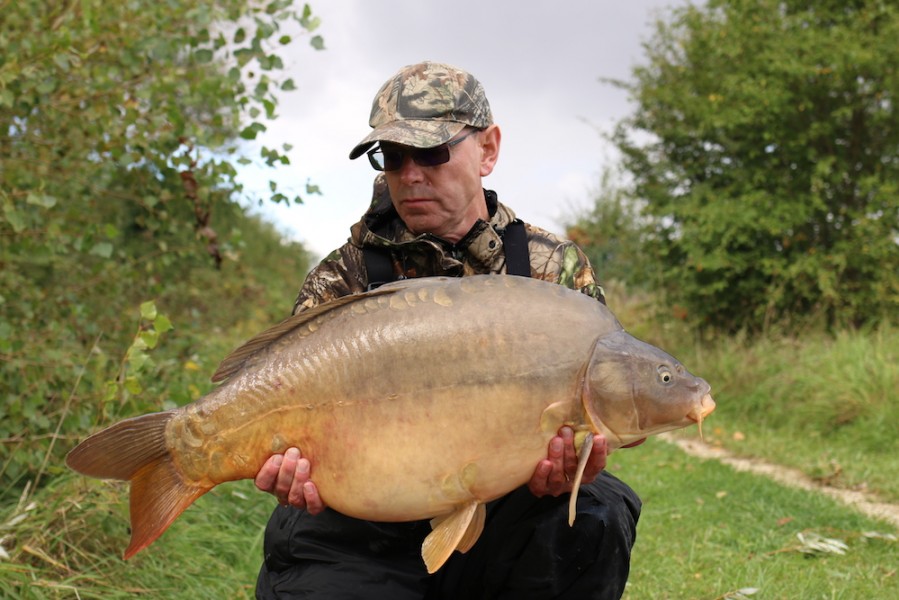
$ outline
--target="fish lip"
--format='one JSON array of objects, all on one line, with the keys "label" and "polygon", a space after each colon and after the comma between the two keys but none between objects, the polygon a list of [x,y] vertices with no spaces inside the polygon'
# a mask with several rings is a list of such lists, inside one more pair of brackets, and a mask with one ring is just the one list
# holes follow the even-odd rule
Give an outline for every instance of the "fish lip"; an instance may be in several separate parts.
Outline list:
[{"label": "fish lip", "polygon": [[706,393],[700,400],[698,404],[686,415],[690,420],[701,424],[702,420],[714,411],[717,406],[710,393]]}]

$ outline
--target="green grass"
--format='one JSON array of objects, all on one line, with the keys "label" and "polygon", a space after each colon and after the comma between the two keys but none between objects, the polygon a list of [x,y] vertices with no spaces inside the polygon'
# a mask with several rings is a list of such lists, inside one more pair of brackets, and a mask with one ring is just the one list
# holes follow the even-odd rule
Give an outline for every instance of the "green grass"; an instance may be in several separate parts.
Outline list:
[{"label": "green grass", "polygon": [[760,457],[770,462],[794,467],[831,485],[876,493],[884,501],[899,503],[899,404],[895,401],[899,383],[899,333],[889,326],[872,332],[843,332],[834,337],[816,333],[800,339],[786,338],[748,342],[726,340],[685,350],[684,363],[711,382],[718,409],[707,421],[707,440],[742,455]]},{"label": "green grass", "polygon": [[[762,477],[737,472],[717,462],[691,458],[673,446],[659,440],[651,440],[637,449],[620,451],[609,457],[612,471],[636,489],[644,503],[625,599],[636,600],[738,598],[737,590],[757,589],[752,597],[768,599],[858,599],[899,597],[899,546],[896,541],[863,535],[867,532],[895,534],[893,527],[867,518],[818,494],[783,487]],[[802,552],[797,533],[839,539],[849,546],[844,554]]]},{"label": "green grass", "polygon": [[66,475],[38,494],[23,520],[7,530],[17,541],[12,562],[0,562],[0,598],[85,598],[107,599],[145,597],[192,600],[206,598],[252,598],[256,575],[261,564],[263,528],[274,505],[272,498],[257,491],[248,480],[221,486],[200,499],[177,520],[158,541],[125,562],[120,556],[128,543],[127,486],[120,483],[99,482]]}]

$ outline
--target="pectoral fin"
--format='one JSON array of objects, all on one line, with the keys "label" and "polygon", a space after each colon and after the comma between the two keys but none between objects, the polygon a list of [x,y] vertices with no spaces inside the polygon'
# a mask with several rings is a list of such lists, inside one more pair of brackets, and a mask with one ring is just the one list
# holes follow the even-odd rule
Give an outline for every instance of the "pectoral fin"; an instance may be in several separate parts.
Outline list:
[{"label": "pectoral fin", "polygon": [[585,437],[579,453],[579,457],[577,469],[570,496],[569,505],[569,525],[572,526],[574,522],[576,513],[576,505],[578,492],[586,465],[589,459],[594,443],[594,435],[588,431]]},{"label": "pectoral fin", "polygon": [[484,504],[478,504],[473,517],[462,538],[456,548],[460,553],[466,553],[472,548],[479,538],[484,528],[486,517],[486,508]]},{"label": "pectoral fin", "polygon": [[567,423],[572,423],[577,418],[580,407],[575,403],[569,400],[564,400],[552,404],[546,407],[541,414],[540,421],[540,430],[545,433],[555,434],[561,426]]},{"label": "pectoral fin", "polygon": [[433,530],[426,538],[422,546],[422,556],[429,574],[436,572],[446,561],[455,549],[466,553],[479,538],[484,526],[486,512],[485,505],[473,500],[459,507],[456,511],[445,517],[432,519],[431,523]]}]

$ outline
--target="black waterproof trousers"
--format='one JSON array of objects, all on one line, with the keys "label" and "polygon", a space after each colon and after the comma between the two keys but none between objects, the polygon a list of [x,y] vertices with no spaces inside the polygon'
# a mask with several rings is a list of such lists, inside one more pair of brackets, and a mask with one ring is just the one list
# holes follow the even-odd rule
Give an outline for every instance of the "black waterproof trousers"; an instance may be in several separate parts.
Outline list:
[{"label": "black waterproof trousers", "polygon": [[539,599],[562,598],[617,600],[624,592],[641,504],[633,489],[604,471],[593,483],[581,487],[574,526],[568,527],[568,496],[535,498],[525,486],[487,505],[486,527],[475,546],[466,554],[456,552],[436,574],[428,576],[420,554],[421,543],[430,530],[427,520],[408,523],[375,523],[353,519],[329,510],[315,517],[291,507],[277,507],[266,528],[264,546],[264,562],[257,581],[256,598],[267,600],[305,599],[328,600],[370,599],[411,600],[461,599]]}]

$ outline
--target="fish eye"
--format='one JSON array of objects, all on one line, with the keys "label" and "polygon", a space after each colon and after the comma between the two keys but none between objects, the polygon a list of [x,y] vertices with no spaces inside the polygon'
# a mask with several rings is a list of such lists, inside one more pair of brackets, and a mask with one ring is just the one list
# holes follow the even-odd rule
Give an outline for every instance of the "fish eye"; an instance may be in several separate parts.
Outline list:
[{"label": "fish eye", "polygon": [[658,369],[659,377],[660,381],[664,384],[670,384],[673,380],[673,376],[670,370],[665,366],[659,366]]}]

